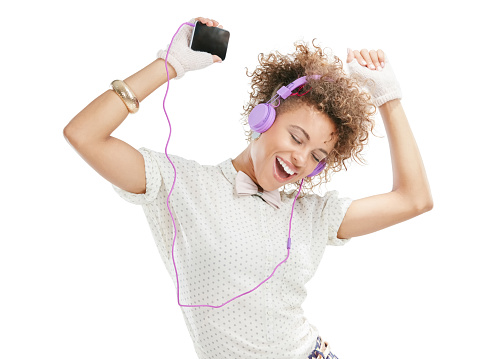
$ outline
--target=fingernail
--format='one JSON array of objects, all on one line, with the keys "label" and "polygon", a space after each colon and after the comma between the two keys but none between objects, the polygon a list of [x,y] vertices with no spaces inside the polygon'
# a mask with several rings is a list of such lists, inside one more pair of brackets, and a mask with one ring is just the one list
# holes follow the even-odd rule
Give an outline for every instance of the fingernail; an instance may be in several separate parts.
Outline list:
[{"label": "fingernail", "polygon": [[349,48],[347,48],[347,51],[348,57],[351,51],[351,49]]},{"label": "fingernail", "polygon": [[383,62],[381,62],[381,66],[384,67],[385,67],[385,63]]},{"label": "fingernail", "polygon": [[371,69],[375,69],[375,68],[374,64],[370,64],[369,67]]},{"label": "fingernail", "polygon": [[362,63],[361,61],[362,65],[366,65],[367,64],[366,61],[362,60]]}]

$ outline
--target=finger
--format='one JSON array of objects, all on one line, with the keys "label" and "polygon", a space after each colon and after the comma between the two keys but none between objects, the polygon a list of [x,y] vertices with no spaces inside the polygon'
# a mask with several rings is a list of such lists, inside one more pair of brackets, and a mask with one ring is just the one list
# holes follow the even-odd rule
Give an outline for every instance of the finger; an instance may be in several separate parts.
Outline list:
[{"label": "finger", "polygon": [[349,48],[347,49],[348,53],[346,61],[346,63],[351,63],[354,58],[354,52]]},{"label": "finger", "polygon": [[[211,27],[212,26],[216,26],[215,24],[215,20],[214,20],[207,18],[206,19],[206,23],[205,23],[206,25]],[[216,23],[218,24],[217,21]]]},{"label": "finger", "polygon": [[361,54],[358,50],[354,50],[354,57],[357,61],[360,64],[364,66],[367,65],[366,61],[364,59]]},{"label": "finger", "polygon": [[378,71],[382,71],[382,68],[380,64],[378,59],[378,55],[376,51],[375,50],[371,50],[369,53],[372,63]]},{"label": "finger", "polygon": [[222,59],[218,56],[216,55],[212,55],[213,59],[213,62],[216,63],[221,63],[222,61]]},{"label": "finger", "polygon": [[211,19],[202,17],[199,17],[195,19],[199,21],[202,23],[207,25],[208,26],[212,26],[213,24],[212,20]]},{"label": "finger", "polygon": [[223,28],[223,26],[219,25],[219,22],[215,20],[207,18],[201,17],[199,17],[195,19],[201,22],[206,25],[211,27],[211,26]]},{"label": "finger", "polygon": [[372,70],[376,69],[372,61],[369,53],[367,49],[362,49],[360,52],[364,60],[367,64],[367,67]]},{"label": "finger", "polygon": [[378,49],[378,59],[380,62],[382,67],[384,68],[386,60],[385,55],[386,54],[382,51],[384,50]]}]

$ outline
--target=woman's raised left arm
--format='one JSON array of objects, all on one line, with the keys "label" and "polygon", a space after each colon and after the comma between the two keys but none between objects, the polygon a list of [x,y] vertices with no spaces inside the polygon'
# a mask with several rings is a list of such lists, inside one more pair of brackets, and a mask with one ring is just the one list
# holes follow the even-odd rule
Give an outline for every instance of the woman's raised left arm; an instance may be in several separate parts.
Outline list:
[{"label": "woman's raised left arm", "polygon": [[[351,204],[338,231],[338,238],[348,238],[368,234],[407,220],[433,209],[433,201],[426,173],[418,147],[399,98],[387,101],[387,93],[385,103],[377,102],[386,131],[389,143],[393,173],[393,182],[391,192],[355,200]],[[380,78],[383,67],[379,64],[386,61],[384,54],[381,50],[368,53],[363,49],[361,53],[352,51],[348,57],[348,64],[355,58],[360,62],[353,65],[358,67],[362,60],[367,62],[361,72],[366,74],[370,71]],[[377,70],[380,65],[382,70]]]}]

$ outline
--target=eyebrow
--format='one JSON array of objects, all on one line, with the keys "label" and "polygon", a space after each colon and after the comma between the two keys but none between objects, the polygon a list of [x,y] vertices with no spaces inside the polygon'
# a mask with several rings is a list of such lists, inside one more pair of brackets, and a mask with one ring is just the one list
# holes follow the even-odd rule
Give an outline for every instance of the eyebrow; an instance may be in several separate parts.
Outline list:
[{"label": "eyebrow", "polygon": [[[296,129],[301,130],[304,135],[307,139],[309,141],[310,141],[310,137],[308,133],[302,128],[298,126],[294,125],[290,125],[290,127]],[[322,152],[327,156],[328,156],[328,152],[321,148],[317,148]]]}]

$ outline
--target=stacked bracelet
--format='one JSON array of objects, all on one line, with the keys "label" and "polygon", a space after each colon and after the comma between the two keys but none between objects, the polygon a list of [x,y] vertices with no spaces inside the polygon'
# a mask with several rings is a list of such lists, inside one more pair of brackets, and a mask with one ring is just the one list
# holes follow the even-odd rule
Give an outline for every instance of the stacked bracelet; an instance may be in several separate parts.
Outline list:
[{"label": "stacked bracelet", "polygon": [[139,101],[131,90],[126,84],[126,83],[120,80],[114,80],[111,84],[112,89],[113,89],[125,104],[129,113],[136,113],[139,108]]}]

